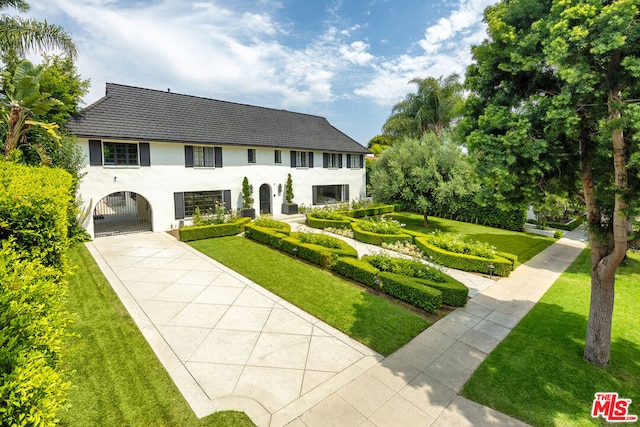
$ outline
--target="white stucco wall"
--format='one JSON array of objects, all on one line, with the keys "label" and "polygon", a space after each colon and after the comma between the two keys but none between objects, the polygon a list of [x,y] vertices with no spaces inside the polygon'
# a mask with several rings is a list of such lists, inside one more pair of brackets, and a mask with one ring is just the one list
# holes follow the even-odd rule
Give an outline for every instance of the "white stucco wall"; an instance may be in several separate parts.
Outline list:
[{"label": "white stucco wall", "polygon": [[[163,231],[178,227],[179,221],[175,219],[174,192],[231,190],[232,209],[239,209],[242,202],[241,187],[245,175],[253,187],[254,208],[259,212],[259,189],[262,184],[268,184],[271,188],[271,203],[274,216],[281,215],[281,205],[284,201],[285,185],[288,173],[292,174],[294,203],[312,205],[312,185],[349,185],[349,196],[351,200],[365,196],[365,169],[348,169],[345,154],[343,154],[343,169],[324,169],[322,151],[314,152],[314,168],[290,168],[290,150],[282,150],[282,164],[274,164],[274,150],[256,148],[256,164],[247,164],[247,147],[222,146],[223,168],[185,168],[184,145],[192,144],[166,143],[150,143],[151,167],[89,166],[89,147],[87,139],[79,139],[78,143],[85,155],[86,165],[82,172],[86,173],[80,184],[79,195],[84,204],[84,209],[90,206],[91,213],[83,225],[93,237],[93,211],[100,200],[113,192],[128,191],[137,193],[148,201],[152,210],[152,226],[154,231]],[[282,184],[282,191],[278,194],[278,184]],[[107,140],[111,142],[132,142],[128,141]]]}]

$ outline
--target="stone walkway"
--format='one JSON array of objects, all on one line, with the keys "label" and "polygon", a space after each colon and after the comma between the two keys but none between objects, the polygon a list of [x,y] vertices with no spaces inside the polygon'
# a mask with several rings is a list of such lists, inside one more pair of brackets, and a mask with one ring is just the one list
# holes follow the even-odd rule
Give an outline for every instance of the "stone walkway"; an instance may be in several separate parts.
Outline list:
[{"label": "stone walkway", "polygon": [[[547,290],[585,246],[582,231],[573,231],[514,271],[510,277],[496,281],[464,273],[472,298],[466,306],[451,313],[384,360],[376,353],[163,232],[101,238],[86,244],[110,282],[198,417],[227,408],[245,411],[258,426],[283,426],[424,425],[428,426],[525,425],[519,421],[461,397],[458,393],[471,374]],[[358,251],[381,251],[356,242]]]}]

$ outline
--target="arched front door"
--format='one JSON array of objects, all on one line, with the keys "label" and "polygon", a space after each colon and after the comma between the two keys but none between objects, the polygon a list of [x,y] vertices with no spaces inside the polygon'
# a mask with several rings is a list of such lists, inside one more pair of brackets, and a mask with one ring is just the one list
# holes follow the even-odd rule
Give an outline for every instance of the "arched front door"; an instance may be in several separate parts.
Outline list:
[{"label": "arched front door", "polygon": [[145,198],[136,193],[128,191],[123,191],[110,194],[98,202],[95,207],[93,216],[95,237],[105,236],[119,234],[127,234],[152,230],[152,225],[151,206]]},{"label": "arched front door", "polygon": [[262,184],[259,190],[260,212],[262,214],[272,214],[271,201],[271,187],[267,184]]}]

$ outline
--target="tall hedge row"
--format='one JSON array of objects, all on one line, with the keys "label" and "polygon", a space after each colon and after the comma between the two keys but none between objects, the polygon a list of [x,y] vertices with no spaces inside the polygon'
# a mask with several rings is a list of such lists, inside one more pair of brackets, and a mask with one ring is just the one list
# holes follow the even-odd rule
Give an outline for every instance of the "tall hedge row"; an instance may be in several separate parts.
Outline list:
[{"label": "tall hedge row", "polygon": [[520,209],[502,210],[494,205],[482,205],[475,201],[474,197],[466,197],[457,207],[447,206],[440,211],[434,212],[431,215],[445,218],[449,218],[460,221],[480,224],[492,227],[516,231],[522,231],[526,220],[526,209]]},{"label": "tall hedge row", "polygon": [[64,306],[67,287],[65,280],[66,271],[65,254],[68,247],[67,230],[67,209],[71,201],[72,177],[62,170],[39,167],[30,167],[0,161],[0,415],[0,424],[22,426],[31,425],[48,426],[57,424],[57,413],[64,405],[69,384],[60,366],[61,349],[70,317]]},{"label": "tall hedge row", "polygon": [[71,202],[71,194],[70,189],[73,184],[72,176],[60,169],[24,166],[9,162],[0,162],[0,240],[14,237],[17,248],[28,252],[34,257],[41,258],[45,265],[63,268],[64,258],[68,243],[68,233],[67,210]]}]

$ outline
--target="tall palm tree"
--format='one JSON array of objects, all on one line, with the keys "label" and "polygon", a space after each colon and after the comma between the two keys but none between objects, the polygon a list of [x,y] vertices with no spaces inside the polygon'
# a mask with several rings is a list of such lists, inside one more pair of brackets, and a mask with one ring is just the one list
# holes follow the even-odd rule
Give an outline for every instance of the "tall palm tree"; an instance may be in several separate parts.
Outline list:
[{"label": "tall palm tree", "polygon": [[[10,51],[14,51],[21,57],[25,56],[26,52],[38,49],[42,50],[53,49],[60,49],[67,55],[73,58],[77,55],[77,49],[71,37],[61,26],[50,24],[45,21],[39,21],[32,19],[26,19],[2,13],[0,16],[0,53],[3,54]],[[23,0],[0,0],[0,11],[12,7],[21,12],[25,12],[29,10],[29,4]]]},{"label": "tall palm tree", "polygon": [[410,82],[418,85],[417,93],[410,93],[401,101],[393,106],[392,113],[383,126],[383,130],[385,134],[401,137],[419,138],[427,132],[431,131],[438,136],[450,125],[452,121],[460,115],[463,98],[463,85],[459,81],[459,75],[454,73],[443,79],[443,77],[414,78]]}]

